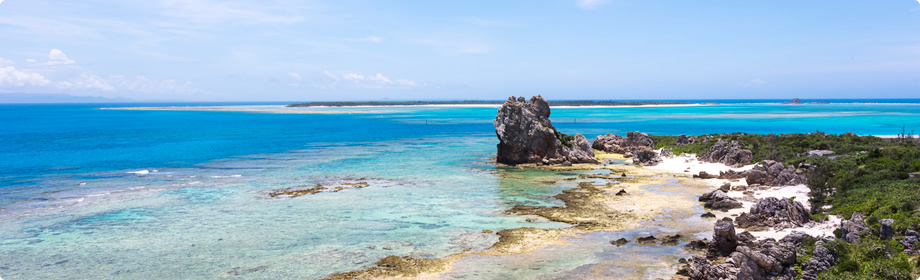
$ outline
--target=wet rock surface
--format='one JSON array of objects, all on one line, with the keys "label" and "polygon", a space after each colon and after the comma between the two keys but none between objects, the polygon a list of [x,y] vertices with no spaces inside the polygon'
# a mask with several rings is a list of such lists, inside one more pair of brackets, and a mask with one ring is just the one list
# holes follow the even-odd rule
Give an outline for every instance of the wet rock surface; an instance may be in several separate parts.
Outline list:
[{"label": "wet rock surface", "polygon": [[546,100],[538,95],[533,97],[529,101],[525,101],[523,97],[516,99],[512,96],[504,103],[497,113],[494,125],[496,134],[500,141],[497,147],[497,162],[510,165],[528,163],[554,165],[568,163],[598,163],[589,142],[580,133],[573,136],[562,134],[554,127],[549,119],[550,109]]},{"label": "wet rock surface", "polygon": [[704,194],[699,197],[699,201],[704,202],[704,207],[717,210],[726,210],[738,208],[742,208],[742,203],[730,197],[725,193],[720,190],[715,190],[711,192]]},{"label": "wet rock surface", "polygon": [[345,178],[323,178],[313,185],[303,185],[279,189],[275,189],[267,193],[267,196],[274,198],[293,198],[305,195],[311,195],[324,192],[337,192],[350,189],[360,189],[372,186],[379,187],[402,186],[410,183],[398,180],[381,178],[369,178],[365,177],[355,178],[347,177]]},{"label": "wet rock surface", "polygon": [[793,201],[789,199],[780,199],[773,197],[768,197],[753,205],[748,213],[742,213],[736,220],[739,227],[751,230],[762,230],[770,228],[778,230],[803,226],[811,220],[810,214],[801,203]]},{"label": "wet rock surface", "polygon": [[709,150],[698,157],[699,161],[718,163],[722,163],[731,166],[738,166],[750,164],[753,159],[753,154],[750,150],[742,149],[742,144],[736,141],[729,143],[719,139]]}]

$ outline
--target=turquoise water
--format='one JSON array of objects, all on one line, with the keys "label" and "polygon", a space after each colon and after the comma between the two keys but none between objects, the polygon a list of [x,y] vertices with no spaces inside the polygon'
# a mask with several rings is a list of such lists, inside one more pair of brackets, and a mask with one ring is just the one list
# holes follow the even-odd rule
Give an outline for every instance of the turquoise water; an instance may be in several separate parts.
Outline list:
[{"label": "turquoise water", "polygon": [[[497,142],[492,124],[497,108],[423,107],[343,108],[323,109],[354,111],[349,114],[289,114],[233,112],[105,110],[101,107],[135,106],[139,104],[63,105],[0,105],[0,249],[0,277],[7,279],[171,279],[238,278],[252,279],[313,278],[369,266],[386,255],[441,257],[467,249],[482,250],[498,239],[481,231],[531,226],[557,229],[568,225],[501,214],[515,205],[561,205],[552,196],[578,183],[561,179],[578,174],[529,170],[498,170],[491,162]],[[565,133],[581,132],[591,139],[598,135],[636,130],[656,134],[692,134],[742,131],[752,133],[824,132],[890,135],[920,127],[920,104],[842,104],[794,106],[770,104],[728,104],[716,106],[623,108],[557,108],[552,111],[553,124]],[[487,270],[473,258],[460,262],[454,274],[495,276],[532,275],[588,275],[589,270],[628,273],[622,267],[601,262],[633,250],[638,262],[659,263],[663,255],[679,255],[677,248],[630,246],[619,251],[601,244],[614,238],[661,231],[652,226],[632,232],[601,233],[588,236],[570,246],[554,247],[524,256],[507,256]],[[370,187],[275,200],[267,195],[273,189],[369,177]],[[521,262],[521,257],[547,264],[544,269],[511,273],[507,266]]]}]

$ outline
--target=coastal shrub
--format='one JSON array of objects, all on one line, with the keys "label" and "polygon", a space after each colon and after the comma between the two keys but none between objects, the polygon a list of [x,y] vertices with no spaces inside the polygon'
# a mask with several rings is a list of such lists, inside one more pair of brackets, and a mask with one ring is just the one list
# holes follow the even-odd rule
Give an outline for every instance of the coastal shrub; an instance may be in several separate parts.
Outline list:
[{"label": "coastal shrub", "polygon": [[[903,248],[894,240],[880,240],[873,236],[868,236],[858,244],[851,244],[839,239],[824,244],[832,253],[838,256],[837,264],[830,269],[819,274],[819,279],[910,279],[914,272],[918,270],[916,263],[912,263],[910,257],[902,253]],[[806,250],[813,250],[814,245],[805,244]],[[808,261],[800,258],[799,261]]]}]

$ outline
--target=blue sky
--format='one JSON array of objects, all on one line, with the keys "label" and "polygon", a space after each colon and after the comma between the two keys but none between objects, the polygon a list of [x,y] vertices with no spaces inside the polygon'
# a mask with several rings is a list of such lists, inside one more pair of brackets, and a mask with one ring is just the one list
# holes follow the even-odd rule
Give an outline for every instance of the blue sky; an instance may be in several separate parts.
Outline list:
[{"label": "blue sky", "polygon": [[160,0],[138,1],[112,0],[58,1],[41,0],[1,0],[0,5],[0,93],[58,93],[151,100],[242,101],[474,99],[503,99],[510,95],[542,95],[550,99],[663,99],[920,98],[920,3],[916,0],[856,1],[675,1],[621,0],[493,1],[404,1]]}]

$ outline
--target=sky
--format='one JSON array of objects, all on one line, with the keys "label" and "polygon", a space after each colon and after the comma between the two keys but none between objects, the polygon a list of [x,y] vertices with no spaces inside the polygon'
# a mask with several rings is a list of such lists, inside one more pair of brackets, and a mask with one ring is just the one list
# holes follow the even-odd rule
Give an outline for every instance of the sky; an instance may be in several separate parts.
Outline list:
[{"label": "sky", "polygon": [[0,93],[54,93],[150,100],[228,101],[438,100],[502,100],[510,96],[541,94],[548,99],[642,100],[669,99],[903,98],[920,98],[920,0],[850,1],[669,1],[643,0],[443,1],[318,0],[314,1],[257,0],[78,0],[0,0]]}]

